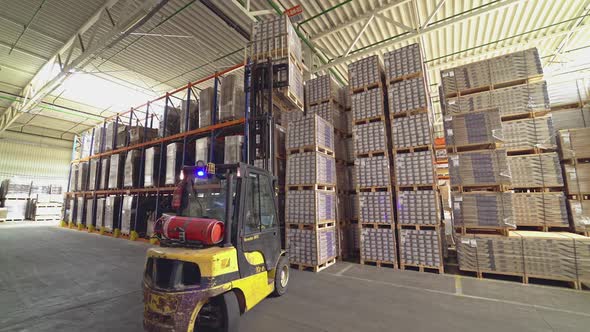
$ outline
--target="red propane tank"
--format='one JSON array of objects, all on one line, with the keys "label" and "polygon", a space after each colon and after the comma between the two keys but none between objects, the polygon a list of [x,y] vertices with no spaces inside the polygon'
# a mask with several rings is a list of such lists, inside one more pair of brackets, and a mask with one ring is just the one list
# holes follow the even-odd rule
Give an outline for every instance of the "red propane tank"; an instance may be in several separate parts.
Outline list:
[{"label": "red propane tank", "polygon": [[177,216],[173,216],[164,222],[162,231],[165,236],[166,237],[172,240],[180,240],[180,229],[184,230],[186,241],[197,241],[207,245],[211,245],[216,244],[222,241],[224,232],[224,223],[217,220],[200,218]]}]

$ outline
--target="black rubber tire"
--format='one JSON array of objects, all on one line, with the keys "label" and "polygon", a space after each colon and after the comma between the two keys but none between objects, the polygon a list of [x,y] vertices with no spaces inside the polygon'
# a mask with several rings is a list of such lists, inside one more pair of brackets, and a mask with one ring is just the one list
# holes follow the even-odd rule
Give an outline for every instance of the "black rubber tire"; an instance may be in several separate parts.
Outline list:
[{"label": "black rubber tire", "polygon": [[239,330],[240,308],[236,295],[231,291],[223,294],[224,310],[224,314],[226,321],[223,332],[238,332]]},{"label": "black rubber tire", "polygon": [[[284,255],[279,258],[275,272],[274,282],[275,288],[274,292],[272,294],[273,296],[278,297],[284,295],[287,291],[288,286],[288,282],[290,278],[290,274],[289,261],[287,257]],[[283,285],[281,281],[282,276],[281,271],[287,271],[287,282]]]},{"label": "black rubber tire", "polygon": [[239,332],[239,327],[240,309],[237,296],[231,291],[211,299],[209,304],[215,306],[216,310],[219,310],[220,316],[214,325],[206,324],[208,325],[200,325],[198,317],[193,330],[201,332]]}]

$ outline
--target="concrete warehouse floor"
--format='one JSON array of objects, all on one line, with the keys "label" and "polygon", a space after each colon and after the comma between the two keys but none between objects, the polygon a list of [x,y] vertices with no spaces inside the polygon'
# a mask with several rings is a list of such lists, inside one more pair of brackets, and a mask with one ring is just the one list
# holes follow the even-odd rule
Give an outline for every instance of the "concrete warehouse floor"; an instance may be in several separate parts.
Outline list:
[{"label": "concrete warehouse floor", "polygon": [[[578,331],[587,331],[590,324],[590,292],[543,286],[523,285],[517,283],[405,271],[396,271],[346,263],[340,263],[318,274],[293,271],[288,294],[284,297],[267,299],[241,318],[241,331],[427,331]],[[142,315],[141,278],[147,244],[134,242],[50,226],[4,224],[0,224],[0,331],[142,331]]]}]

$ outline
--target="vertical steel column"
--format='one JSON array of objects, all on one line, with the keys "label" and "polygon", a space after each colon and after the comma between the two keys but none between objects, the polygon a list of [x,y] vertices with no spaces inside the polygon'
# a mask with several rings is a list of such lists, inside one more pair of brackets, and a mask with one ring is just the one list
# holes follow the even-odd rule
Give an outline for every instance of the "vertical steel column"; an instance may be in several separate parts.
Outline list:
[{"label": "vertical steel column", "polygon": [[115,120],[114,130],[113,135],[112,150],[116,150],[117,148],[117,137],[119,120],[119,116],[118,114]]},{"label": "vertical steel column", "polygon": [[[91,158],[94,140],[94,136],[96,128],[93,128],[92,131],[90,143],[89,155],[87,163],[87,174],[86,187],[86,191],[90,192],[90,178]],[[86,223],[89,229],[95,224],[96,216],[95,217],[96,211],[95,207],[96,199],[95,193],[96,187],[96,177],[95,180],[95,184],[94,188],[95,188],[92,192],[92,199],[91,197],[92,203],[91,220],[86,220]],[[84,196],[85,198],[86,200],[86,196]]]},{"label": "vertical steel column", "polygon": [[[167,115],[168,103],[170,102],[169,95],[167,92],[165,100],[164,121],[164,131],[162,137],[166,137]],[[159,213],[160,213],[159,209],[160,195],[159,189],[156,193],[156,204],[155,215],[156,221],[159,217]],[[159,171],[161,170],[162,158],[160,158],[159,163]],[[162,151],[162,148],[160,148],[160,155]],[[163,142],[161,142],[160,145],[163,146]],[[159,184],[158,182],[158,186],[159,188]]]},{"label": "vertical steel column", "polygon": [[[132,108],[130,109],[129,120],[129,125],[127,129],[128,132],[131,129],[132,125],[132,121],[134,114],[134,109]],[[129,146],[130,142],[130,135],[128,134],[125,139],[125,146]]]},{"label": "vertical steel column", "polygon": [[[251,82],[251,62],[249,57],[245,65],[244,76],[245,105],[244,114],[245,119],[244,126],[244,135],[243,154],[242,159],[249,163],[250,163],[250,152],[248,148],[249,130],[250,106]],[[251,164],[254,165],[253,161]]]},{"label": "vertical steel column", "polygon": [[[213,104],[212,125],[218,124],[218,96],[219,82],[218,77],[216,71],[214,79],[214,89]],[[209,158],[209,162],[214,163],[214,153],[216,134],[216,130],[212,130],[210,135]]]},{"label": "vertical steel column", "polygon": [[[184,130],[186,133],[189,129],[189,120],[190,110],[191,94],[192,90],[190,82],[188,86],[187,97],[186,108],[185,113],[185,117]],[[184,166],[186,159],[185,161],[186,155],[186,148],[187,138],[186,134],[183,138],[182,155],[182,165]],[[161,159],[163,155],[162,150],[160,154]]]}]

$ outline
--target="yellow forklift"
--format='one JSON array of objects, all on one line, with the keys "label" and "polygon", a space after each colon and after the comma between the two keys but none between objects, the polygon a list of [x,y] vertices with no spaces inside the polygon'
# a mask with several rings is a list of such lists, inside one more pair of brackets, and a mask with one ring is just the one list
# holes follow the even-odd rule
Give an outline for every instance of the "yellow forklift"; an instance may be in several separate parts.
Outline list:
[{"label": "yellow forklift", "polygon": [[[144,330],[152,331],[237,331],[240,316],[271,294],[278,296],[285,294],[289,280],[289,258],[283,244],[281,226],[285,224],[279,217],[277,201],[273,138],[275,125],[272,114],[273,106],[272,99],[273,79],[284,67],[274,66],[270,60],[265,64],[247,65],[245,77],[246,97],[246,118],[245,153],[248,163],[226,164],[197,163],[197,166],[183,167],[181,181],[173,193],[172,207],[178,212],[173,216],[165,216],[158,221],[155,231],[160,241],[160,247],[148,249],[143,282],[144,310]],[[253,166],[255,160],[261,160],[264,169]]]}]

